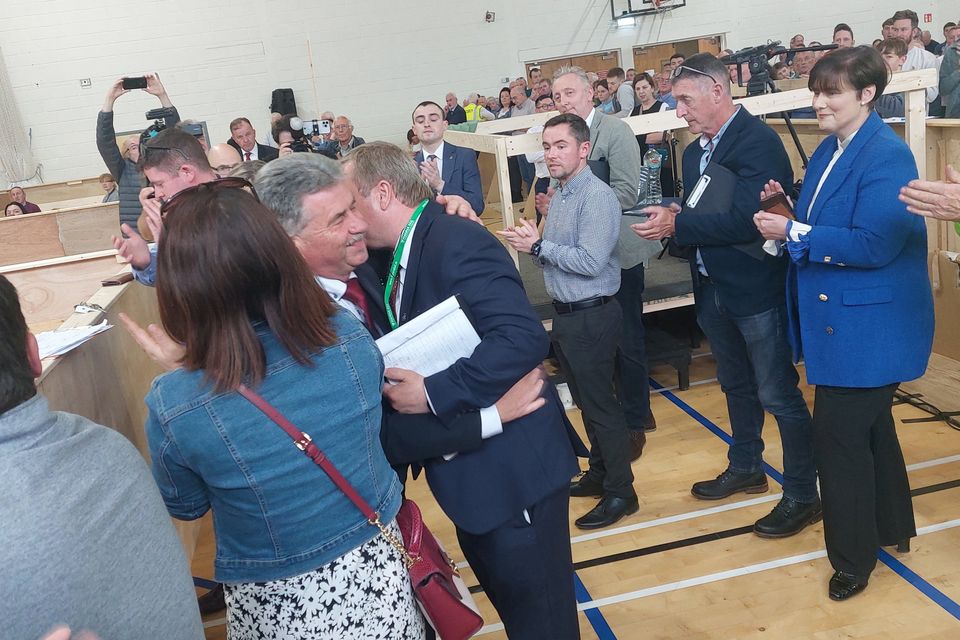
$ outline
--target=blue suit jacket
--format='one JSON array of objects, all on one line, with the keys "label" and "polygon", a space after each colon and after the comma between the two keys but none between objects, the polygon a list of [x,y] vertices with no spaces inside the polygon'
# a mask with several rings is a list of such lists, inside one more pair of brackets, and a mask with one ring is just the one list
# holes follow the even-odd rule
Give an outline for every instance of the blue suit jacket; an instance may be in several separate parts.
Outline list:
[{"label": "blue suit jacket", "polygon": [[[441,177],[444,182],[442,193],[446,195],[458,195],[467,200],[478,215],[484,211],[484,200],[480,176],[475,151],[453,145],[445,141]],[[415,160],[418,165],[424,160],[423,151],[416,153]]]},{"label": "blue suit jacket", "polygon": [[[762,259],[752,257],[733,246],[763,241],[753,221],[753,216],[759,209],[760,193],[768,180],[775,179],[788,189],[794,180],[791,165],[779,136],[767,125],[741,108],[720,140],[711,160],[737,175],[732,210],[715,213],[682,213],[676,217],[675,241],[679,244],[699,248],[708,273],[717,286],[722,302],[735,316],[754,315],[784,303],[784,283],[787,258],[764,255]],[[690,195],[700,176],[699,165],[703,152],[699,144],[695,141],[686,147],[683,157],[684,192]],[[705,195],[698,208],[710,210]],[[698,278],[696,263],[691,261],[693,277]]]},{"label": "blue suit jacket", "polygon": [[[453,420],[464,412],[492,405],[519,379],[543,361],[549,349],[548,336],[526,297],[518,272],[503,245],[481,225],[443,213],[441,206],[430,202],[415,227],[400,303],[399,323],[404,323],[455,294],[466,308],[482,341],[470,356],[424,381],[432,404],[440,420]],[[547,405],[529,415],[504,425],[503,433],[483,441],[478,450],[458,455],[450,461],[435,460],[425,463],[428,482],[440,506],[457,526],[473,534],[485,533],[519,515],[523,509],[568,486],[571,477],[578,471],[574,450],[584,451],[551,384],[547,386]]]},{"label": "blue suit jacket", "polygon": [[932,297],[927,272],[926,226],[923,218],[910,214],[898,199],[899,188],[918,176],[913,156],[904,142],[873,112],[855,136],[832,169],[808,215],[814,191],[838,146],[836,136],[827,137],[812,156],[796,211],[799,221],[810,224],[808,261],[791,264],[788,283],[788,303],[791,320],[790,336],[796,358],[803,354],[809,384],[854,387],[876,387],[917,378],[924,373],[932,345],[934,322]]}]

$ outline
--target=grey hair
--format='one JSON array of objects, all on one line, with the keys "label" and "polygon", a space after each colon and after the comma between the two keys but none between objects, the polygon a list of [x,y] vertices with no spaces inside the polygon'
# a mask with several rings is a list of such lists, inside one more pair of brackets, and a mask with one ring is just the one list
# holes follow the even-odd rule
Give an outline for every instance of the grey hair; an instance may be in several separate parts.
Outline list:
[{"label": "grey hair", "polygon": [[587,87],[592,86],[592,84],[583,68],[572,65],[565,65],[557,69],[553,75],[553,80],[554,82],[564,75],[574,75]]},{"label": "grey hair", "polygon": [[686,59],[671,78],[671,83],[674,84],[680,80],[693,80],[703,87],[708,81],[711,87],[714,83],[721,85],[724,95],[730,95],[731,92],[727,66],[712,54],[700,53]]},{"label": "grey hair", "polygon": [[254,187],[258,196],[263,204],[274,212],[285,231],[292,237],[301,232],[309,220],[305,217],[303,209],[303,199],[307,196],[332,187],[344,179],[344,174],[338,162],[322,155],[309,153],[295,153],[279,158],[269,163],[256,173]]}]

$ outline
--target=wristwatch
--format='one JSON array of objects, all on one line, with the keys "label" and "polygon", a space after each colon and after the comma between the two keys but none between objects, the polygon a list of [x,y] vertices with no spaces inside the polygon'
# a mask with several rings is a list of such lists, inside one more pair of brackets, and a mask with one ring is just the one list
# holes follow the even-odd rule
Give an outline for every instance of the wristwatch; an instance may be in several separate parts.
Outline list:
[{"label": "wristwatch", "polygon": [[542,239],[537,239],[531,246],[530,250],[530,254],[535,257],[539,257],[541,251],[542,243]]}]

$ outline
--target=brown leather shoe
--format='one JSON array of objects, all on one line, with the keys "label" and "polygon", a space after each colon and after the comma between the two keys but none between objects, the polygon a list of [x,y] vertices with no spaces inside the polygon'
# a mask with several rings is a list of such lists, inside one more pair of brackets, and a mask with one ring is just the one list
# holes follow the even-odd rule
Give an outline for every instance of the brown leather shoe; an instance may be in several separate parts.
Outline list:
[{"label": "brown leather shoe", "polygon": [[646,441],[646,434],[644,430],[634,430],[632,429],[628,431],[630,443],[630,448],[631,454],[630,461],[633,462],[637,460],[641,457]]}]

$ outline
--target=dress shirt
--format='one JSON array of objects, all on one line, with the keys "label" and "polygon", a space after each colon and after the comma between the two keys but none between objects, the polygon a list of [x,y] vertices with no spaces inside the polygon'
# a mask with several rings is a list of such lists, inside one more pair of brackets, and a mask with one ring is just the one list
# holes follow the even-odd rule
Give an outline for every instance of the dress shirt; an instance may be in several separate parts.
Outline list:
[{"label": "dress shirt", "polygon": [[620,265],[616,252],[622,214],[618,199],[612,189],[592,173],[586,166],[564,184],[559,186],[550,203],[539,256],[533,261],[544,268],[544,279],[546,290],[554,300],[569,303],[604,296],[613,296],[620,288]]},{"label": "dress shirt", "polygon": [[596,113],[596,109],[597,108],[593,107],[585,120],[586,124],[588,128],[592,127],[592,123],[594,119]]},{"label": "dress shirt", "polygon": [[[326,278],[321,276],[316,276],[316,280],[332,299],[336,303],[349,312],[362,323],[366,325],[366,319],[363,315],[362,310],[357,307],[354,303],[344,297],[347,289],[347,283],[337,279]],[[357,274],[351,273],[349,279],[355,279]]]},{"label": "dress shirt", "polygon": [[[255,140],[252,150],[248,152],[240,148],[241,160],[246,161],[250,160],[251,161],[259,160],[258,150],[258,146]],[[249,152],[249,158],[246,157]]]},{"label": "dress shirt", "polygon": [[[534,165],[535,169],[535,174],[537,178],[549,178],[550,176],[545,162],[543,149],[535,152],[525,154],[526,160]],[[528,133],[538,133],[543,131],[544,127],[543,125],[537,125],[528,129]]]},{"label": "dress shirt", "polygon": [[[403,283],[405,279],[407,266],[416,229],[420,219],[419,217],[411,229],[407,237],[407,241],[404,247],[394,285],[396,293],[394,300],[394,311],[395,317],[399,318],[403,288]],[[504,430],[496,405],[480,409],[481,427],[481,434],[483,440],[500,434]],[[436,415],[436,412],[424,385],[424,391],[430,411]],[[444,456],[448,461],[457,454],[452,453]]]},{"label": "dress shirt", "polygon": [[429,152],[421,146],[421,150],[423,154],[425,163],[428,160],[430,155],[436,156],[437,168],[442,180],[442,171],[444,158],[443,154],[445,146],[445,142],[441,139],[440,144],[435,151]]},{"label": "dress shirt", "polygon": [[[701,158],[699,167],[701,176],[703,174],[713,154],[723,135],[739,112],[741,107],[737,106],[733,114],[722,126],[715,135],[711,138],[704,134],[700,136],[699,143],[704,152]],[[696,258],[699,272],[706,276],[709,275],[703,262],[700,250],[697,249]]]}]

